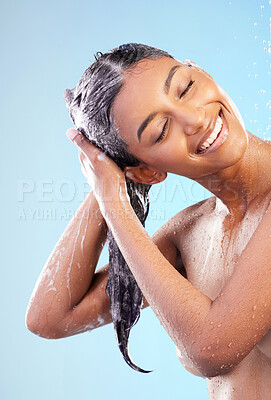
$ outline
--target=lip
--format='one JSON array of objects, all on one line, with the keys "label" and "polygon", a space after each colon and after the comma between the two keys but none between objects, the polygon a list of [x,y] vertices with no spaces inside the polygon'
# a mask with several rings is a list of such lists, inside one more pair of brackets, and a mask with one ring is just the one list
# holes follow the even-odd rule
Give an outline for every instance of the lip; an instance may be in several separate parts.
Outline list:
[{"label": "lip", "polygon": [[218,113],[216,118],[213,123],[211,128],[204,137],[198,146],[197,149],[199,149],[201,146],[206,140],[209,137],[215,126],[216,120],[217,122],[218,115],[221,117],[223,125],[222,124],[222,129],[217,137],[211,146],[210,146],[206,149],[199,152],[197,150],[196,154],[199,155],[203,155],[215,151],[224,143],[227,138],[229,132],[228,129],[228,124],[224,116],[222,109],[220,109],[219,113]]}]

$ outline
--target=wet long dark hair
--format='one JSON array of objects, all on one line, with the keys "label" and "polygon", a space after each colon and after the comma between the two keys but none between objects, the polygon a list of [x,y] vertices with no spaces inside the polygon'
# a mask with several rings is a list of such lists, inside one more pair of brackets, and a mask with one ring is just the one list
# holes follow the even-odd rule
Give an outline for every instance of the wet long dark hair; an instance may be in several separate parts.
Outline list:
[{"label": "wet long dark hair", "polygon": [[[123,76],[122,72],[134,66],[142,60],[166,57],[173,58],[170,54],[157,48],[135,43],[129,43],[120,46],[104,54],[100,52],[96,53],[95,60],[85,71],[75,88],[71,90],[67,89],[64,93],[64,98],[72,120],[76,128],[92,143],[104,151],[123,170],[125,166],[139,166],[139,160],[129,153],[127,145],[118,133],[113,117],[110,112],[113,103],[123,84]],[[148,372],[135,365],[128,354],[128,340],[131,328],[139,319],[143,295],[116,243],[111,231],[108,231],[109,265],[109,271],[106,292],[110,299],[110,310],[119,348],[125,360],[131,368],[141,372]],[[151,186],[139,183],[126,179],[127,190],[131,205],[140,221],[144,225],[149,209],[149,190]]]}]

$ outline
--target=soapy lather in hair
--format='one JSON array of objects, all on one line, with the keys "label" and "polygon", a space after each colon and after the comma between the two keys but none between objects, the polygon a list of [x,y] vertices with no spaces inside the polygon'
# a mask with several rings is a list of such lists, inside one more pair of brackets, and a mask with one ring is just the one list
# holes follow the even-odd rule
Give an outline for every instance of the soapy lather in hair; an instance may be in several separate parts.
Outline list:
[{"label": "soapy lather in hair", "polygon": [[[114,160],[119,167],[123,170],[125,166],[138,166],[140,161],[128,152],[127,145],[118,133],[117,128],[110,112],[113,103],[123,84],[123,78],[122,71],[132,67],[142,59],[153,59],[163,57],[174,58],[166,52],[143,44],[129,43],[120,46],[104,54],[96,53],[95,60],[85,71],[75,88],[71,90],[67,89],[64,93],[64,98],[72,120],[77,130],[81,132],[90,142],[99,148],[108,156]],[[128,341],[131,328],[138,321],[142,304],[143,295],[117,245],[112,233],[108,230],[109,266],[108,279],[106,287],[106,292],[110,300],[110,310],[119,348],[125,360],[130,367],[140,372],[151,372],[142,369],[133,363],[129,355],[128,348]],[[131,205],[143,226],[147,217],[149,208],[149,192],[151,185],[147,185],[126,179],[127,190]]]}]

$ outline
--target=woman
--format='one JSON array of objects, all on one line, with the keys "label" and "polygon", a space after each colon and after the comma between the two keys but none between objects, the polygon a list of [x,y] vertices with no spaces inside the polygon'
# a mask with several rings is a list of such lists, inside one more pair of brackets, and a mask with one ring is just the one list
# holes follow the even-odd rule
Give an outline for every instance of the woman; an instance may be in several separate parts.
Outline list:
[{"label": "woman", "polygon": [[[196,375],[206,377],[210,399],[227,398],[266,399],[270,397],[271,385],[271,302],[269,294],[271,279],[269,253],[271,244],[270,175],[270,144],[246,131],[241,116],[230,98],[205,71],[189,61],[181,63],[165,52],[138,44],[127,44],[103,55],[99,54],[95,62],[87,69],[74,90],[65,92],[65,99],[77,130],[70,129],[67,134],[79,148],[82,170],[92,189],[67,227],[48,260],[34,289],[26,315],[27,326],[33,332],[47,338],[65,337],[96,328],[113,321],[116,330],[119,347],[131,367],[143,371],[132,363],[127,352],[129,330],[138,318],[143,296],[143,307],[150,305],[176,345],[177,355],[186,369]],[[214,196],[186,208],[173,217],[150,238],[143,227],[148,209],[148,191],[151,185],[161,182],[166,178],[168,172],[188,177],[206,187]],[[107,265],[95,273],[95,267],[108,233],[109,241],[109,274]]]}]

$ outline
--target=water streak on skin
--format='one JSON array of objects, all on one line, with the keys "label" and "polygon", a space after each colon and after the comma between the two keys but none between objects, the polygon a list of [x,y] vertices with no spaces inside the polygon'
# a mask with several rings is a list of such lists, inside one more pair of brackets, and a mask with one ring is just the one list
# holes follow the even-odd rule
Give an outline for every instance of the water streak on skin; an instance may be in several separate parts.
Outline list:
[{"label": "water streak on skin", "polygon": [[[105,324],[105,319],[100,315],[98,315],[97,320],[98,321],[95,321],[86,325],[80,327],[76,329],[74,329],[76,325],[75,323],[73,329],[73,331],[72,329],[73,335],[83,333],[81,332],[91,331]],[[69,331],[68,330],[73,320],[69,321],[71,322],[68,322],[65,328],[65,331]]]},{"label": "water streak on skin", "polygon": [[[83,244],[84,246],[85,237],[88,224],[89,223],[86,223],[84,232],[82,236],[81,245],[81,251],[83,256],[84,264],[86,265],[85,257],[84,252],[83,248],[84,250]],[[91,199],[90,199],[88,207],[88,209],[90,209],[91,201]],[[85,210],[83,217],[85,216],[85,212],[86,212]]]},{"label": "water streak on skin", "polygon": [[93,323],[90,323],[88,324],[83,327],[78,328],[77,330],[73,330],[73,334],[79,334],[86,331],[91,331],[97,327],[98,326]]},{"label": "water streak on skin", "polygon": [[[56,266],[56,270],[55,268],[54,274],[47,286],[48,288],[47,292],[52,291],[50,290],[56,291],[56,289],[54,285],[55,279],[55,277],[58,272],[60,265],[60,263],[58,259]],[[50,276],[52,272],[51,270],[47,269],[47,276]],[[61,251],[60,249],[57,253],[57,256],[59,253],[61,258]]]},{"label": "water streak on skin", "polygon": [[119,190],[120,200],[124,202],[125,202],[127,198],[126,193],[126,189],[125,191],[122,185],[121,185]]},{"label": "water streak on skin", "polygon": [[[81,217],[79,225],[77,232],[77,234],[75,238],[72,255],[71,258],[71,262],[69,263],[69,267],[67,270],[67,275],[66,273],[67,279],[67,288],[69,292],[69,296],[70,308],[71,306],[71,298],[70,281],[70,273],[73,263],[74,256],[75,250],[77,243],[78,239],[81,229],[82,222],[83,220],[87,209],[85,209],[85,210],[82,217]],[[79,263],[77,263],[79,268],[81,267]]]},{"label": "water streak on skin", "polygon": [[[205,270],[207,263],[208,260],[211,253],[213,249],[213,244],[215,236],[214,233],[215,233],[218,220],[216,219],[213,225],[213,230],[211,234],[211,239],[210,244],[207,255],[206,256],[205,261],[203,267],[203,271]],[[203,277],[204,273],[202,276]]]},{"label": "water streak on skin", "polygon": [[32,297],[34,297],[34,295],[36,291],[39,286],[43,286],[47,280],[47,279],[51,277],[50,281],[47,285],[48,289],[48,293],[50,291],[56,291],[54,284],[55,277],[59,269],[60,263],[58,259],[57,264],[57,266],[52,277],[51,278],[54,262],[56,258],[61,258],[62,253],[66,250],[64,248],[60,248],[60,249],[55,251],[53,257],[48,259],[45,264],[43,271],[41,273],[39,278],[33,291]]}]

